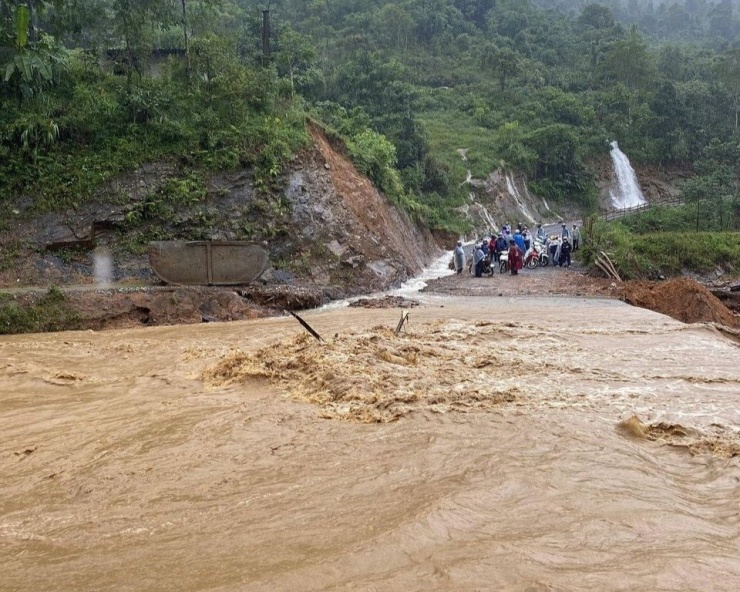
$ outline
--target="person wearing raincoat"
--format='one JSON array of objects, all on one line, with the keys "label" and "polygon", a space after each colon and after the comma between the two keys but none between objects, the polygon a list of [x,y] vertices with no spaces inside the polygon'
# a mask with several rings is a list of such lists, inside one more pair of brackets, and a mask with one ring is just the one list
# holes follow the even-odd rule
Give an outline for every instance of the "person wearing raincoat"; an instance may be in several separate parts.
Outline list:
[{"label": "person wearing raincoat", "polygon": [[514,240],[511,239],[508,254],[508,261],[511,273],[511,275],[518,275],[518,273],[523,267],[523,252],[519,247]]},{"label": "person wearing raincoat", "polygon": [[458,274],[462,273],[465,266],[466,256],[461,241],[458,241],[456,247],[454,251],[454,261],[455,269]]},{"label": "person wearing raincoat", "polygon": [[473,255],[473,270],[475,277],[482,277],[482,272],[485,255],[480,245],[476,245]]}]

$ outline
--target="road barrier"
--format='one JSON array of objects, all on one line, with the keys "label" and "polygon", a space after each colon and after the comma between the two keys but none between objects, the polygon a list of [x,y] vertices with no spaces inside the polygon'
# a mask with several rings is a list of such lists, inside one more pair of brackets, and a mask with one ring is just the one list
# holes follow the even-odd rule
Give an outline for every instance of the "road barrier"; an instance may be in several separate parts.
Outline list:
[{"label": "road barrier", "polygon": [[611,221],[625,216],[642,212],[657,207],[673,207],[685,204],[683,199],[677,196],[673,196],[650,201],[639,205],[626,208],[608,210],[600,214],[601,219],[607,221]]}]

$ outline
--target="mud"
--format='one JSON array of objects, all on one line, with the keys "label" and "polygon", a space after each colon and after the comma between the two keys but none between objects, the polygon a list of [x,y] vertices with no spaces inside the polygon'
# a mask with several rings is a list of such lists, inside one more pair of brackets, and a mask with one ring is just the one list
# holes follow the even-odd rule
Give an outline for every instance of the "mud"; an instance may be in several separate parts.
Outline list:
[{"label": "mud", "polygon": [[[728,449],[740,432],[740,351],[709,326],[690,325],[612,300],[533,298],[444,298],[428,295],[411,316],[411,326],[397,338],[387,333],[398,321],[398,310],[345,309],[303,315],[328,343],[305,342],[303,329],[290,317],[187,326],[5,337],[0,340],[0,585],[5,591],[92,590],[404,590],[733,591],[740,587],[740,524],[737,519],[740,459],[715,450],[677,446],[676,442],[719,439]],[[350,384],[361,397],[366,391],[349,369],[364,364],[367,384],[388,384],[403,396],[416,391],[410,381],[419,380],[419,398],[383,407],[364,399],[348,403],[371,414],[401,414],[395,421],[367,424],[362,416],[345,420],[341,402],[304,400],[317,390],[302,378],[301,358],[311,355],[318,361],[306,370],[319,376],[322,364],[334,371],[323,391]],[[267,376],[235,377],[228,386],[206,387],[200,376],[239,351],[252,359]],[[615,427],[636,414],[656,437],[628,437]],[[458,395],[438,387],[433,381],[467,385]],[[496,391],[516,394],[511,400],[493,400]],[[433,388],[443,400],[433,403]]]},{"label": "mud", "polygon": [[[426,325],[395,335],[392,329],[377,326],[369,331],[338,333],[329,342],[320,342],[307,335],[302,334],[253,353],[234,352],[203,373],[203,380],[211,387],[250,382],[256,378],[266,378],[298,400],[314,403],[321,408],[321,417],[371,422],[393,421],[419,410],[428,410],[439,413],[487,408],[504,403],[511,403],[522,397],[522,391],[514,386],[503,386],[503,382],[513,374],[523,381],[540,371],[539,363],[520,360],[517,351],[498,351],[472,346],[512,333],[506,327],[484,322],[473,325],[446,322]],[[472,368],[470,374],[459,371],[461,365]]]},{"label": "mud", "polygon": [[385,297],[373,298],[360,298],[349,303],[349,307],[358,307],[374,309],[393,308],[413,308],[419,306],[419,301],[410,299],[399,296],[383,296]]},{"label": "mud", "polygon": [[740,328],[740,318],[735,315],[715,296],[706,288],[694,280],[687,278],[677,278],[664,282],[627,282],[620,287],[621,298],[627,303],[665,314],[686,323],[713,322],[733,328]]}]

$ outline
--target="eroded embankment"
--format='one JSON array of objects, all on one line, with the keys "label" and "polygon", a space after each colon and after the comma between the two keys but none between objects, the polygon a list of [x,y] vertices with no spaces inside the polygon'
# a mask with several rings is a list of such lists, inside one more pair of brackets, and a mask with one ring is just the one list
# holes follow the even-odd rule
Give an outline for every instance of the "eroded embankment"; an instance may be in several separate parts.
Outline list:
[{"label": "eroded embankment", "polygon": [[620,298],[629,304],[652,310],[669,316],[686,323],[693,323],[712,322],[732,328],[740,328],[740,318],[735,315],[715,296],[706,288],[692,279],[681,277],[662,282],[627,282],[620,287]]}]

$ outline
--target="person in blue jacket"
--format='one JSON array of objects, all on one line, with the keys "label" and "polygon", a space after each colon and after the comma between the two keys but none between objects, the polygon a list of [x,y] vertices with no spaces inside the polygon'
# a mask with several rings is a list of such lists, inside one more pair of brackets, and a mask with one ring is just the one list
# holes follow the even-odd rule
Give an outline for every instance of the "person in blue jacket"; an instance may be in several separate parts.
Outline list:
[{"label": "person in blue jacket", "polygon": [[526,252],[524,239],[520,231],[516,230],[514,234],[513,239],[520,250],[524,253]]}]

